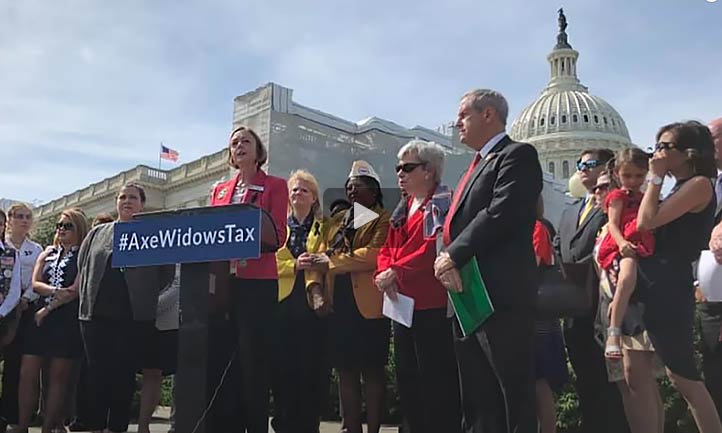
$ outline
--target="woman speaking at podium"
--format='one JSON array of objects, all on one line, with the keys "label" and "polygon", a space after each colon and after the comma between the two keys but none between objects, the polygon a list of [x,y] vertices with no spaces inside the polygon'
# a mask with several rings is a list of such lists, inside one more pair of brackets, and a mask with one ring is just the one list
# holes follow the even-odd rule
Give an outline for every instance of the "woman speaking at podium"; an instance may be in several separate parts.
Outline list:
[{"label": "woman speaking at podium", "polygon": [[[272,336],[271,324],[278,301],[278,273],[275,252],[261,253],[260,258],[231,262],[228,285],[230,301],[229,309],[237,332],[239,372],[241,376],[241,407],[242,418],[237,426],[238,430],[252,433],[268,431],[270,375]],[[216,185],[213,189],[210,202],[213,207],[234,204],[251,204],[263,209],[269,213],[275,225],[278,240],[286,239],[286,222],[288,206],[288,188],[284,179],[268,175],[260,168],[267,160],[267,151],[260,138],[252,129],[240,125],[231,133],[228,145],[228,164],[237,170],[230,180]]]}]

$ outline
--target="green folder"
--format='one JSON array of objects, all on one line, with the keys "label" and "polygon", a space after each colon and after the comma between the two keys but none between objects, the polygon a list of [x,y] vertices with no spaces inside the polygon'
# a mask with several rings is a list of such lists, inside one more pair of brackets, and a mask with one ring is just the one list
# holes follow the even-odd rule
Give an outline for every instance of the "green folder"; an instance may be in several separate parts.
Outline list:
[{"label": "green folder", "polygon": [[463,291],[459,293],[452,291],[448,291],[449,297],[463,335],[466,336],[473,334],[479,326],[487,320],[495,311],[480,273],[476,259],[472,258],[469,262],[460,269],[460,275],[463,286]]}]

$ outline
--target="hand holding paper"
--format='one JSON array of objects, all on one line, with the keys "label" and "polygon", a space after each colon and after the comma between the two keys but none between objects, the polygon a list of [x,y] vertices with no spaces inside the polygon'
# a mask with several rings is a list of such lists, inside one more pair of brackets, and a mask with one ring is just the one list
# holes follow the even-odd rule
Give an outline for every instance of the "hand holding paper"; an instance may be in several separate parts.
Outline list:
[{"label": "hand holding paper", "polygon": [[383,301],[383,307],[382,311],[383,315],[409,328],[412,326],[415,300],[412,298],[404,295],[400,293],[396,293],[395,299],[392,299],[385,291]]}]

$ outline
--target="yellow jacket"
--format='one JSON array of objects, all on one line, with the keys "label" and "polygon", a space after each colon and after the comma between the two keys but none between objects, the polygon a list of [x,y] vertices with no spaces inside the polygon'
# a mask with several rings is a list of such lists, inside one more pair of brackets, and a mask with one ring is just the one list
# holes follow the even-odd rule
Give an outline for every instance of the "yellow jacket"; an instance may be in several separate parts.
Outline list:
[{"label": "yellow jacket", "polygon": [[[279,288],[278,297],[279,302],[286,298],[291,294],[296,276],[295,264],[295,260],[287,246],[285,241],[283,247],[276,252],[276,258],[278,270],[278,284]],[[325,252],[325,231],[328,225],[326,217],[319,219],[314,219],[311,231],[308,236],[306,244],[308,253],[321,253]],[[304,270],[306,290],[313,282],[323,286],[323,273],[316,271]],[[287,228],[286,242],[290,233],[290,229]],[[312,305],[309,297],[307,292],[307,299],[310,305]]]},{"label": "yellow jacket", "polygon": [[[352,244],[353,255],[338,252],[330,256],[329,269],[326,275],[325,298],[331,302],[333,301],[334,280],[336,275],[350,273],[353,287],[353,292],[357,307],[364,318],[373,319],[382,317],[382,294],[374,284],[373,277],[376,269],[377,257],[379,250],[385,242],[390,222],[390,212],[376,205],[372,210],[380,214],[378,218],[366,224],[356,231]],[[327,232],[326,242],[329,246],[334,236],[341,227],[344,213],[339,213],[329,224]]]}]

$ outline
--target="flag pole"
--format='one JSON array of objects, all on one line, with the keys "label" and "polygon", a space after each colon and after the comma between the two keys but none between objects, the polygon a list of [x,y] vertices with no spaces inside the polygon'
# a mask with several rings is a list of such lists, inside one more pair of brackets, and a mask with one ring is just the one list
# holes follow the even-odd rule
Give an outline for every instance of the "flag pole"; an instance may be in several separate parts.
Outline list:
[{"label": "flag pole", "polygon": [[161,164],[162,158],[161,160],[162,147],[163,145],[161,140],[160,144],[159,153],[159,160],[158,169],[161,170]]}]

